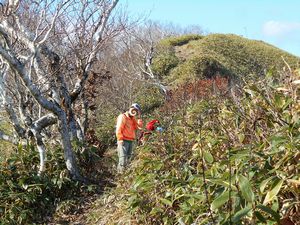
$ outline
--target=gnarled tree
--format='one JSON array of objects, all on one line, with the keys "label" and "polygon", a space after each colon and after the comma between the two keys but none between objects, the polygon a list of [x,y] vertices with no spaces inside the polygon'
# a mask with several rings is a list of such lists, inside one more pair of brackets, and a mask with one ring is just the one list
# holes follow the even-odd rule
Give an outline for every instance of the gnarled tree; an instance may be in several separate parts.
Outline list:
[{"label": "gnarled tree", "polygon": [[[106,43],[120,33],[124,28],[123,18],[126,18],[115,10],[118,0],[94,0],[90,1],[82,0],[48,1],[43,0],[35,1],[25,1],[12,0],[1,3],[0,28],[0,100],[14,128],[15,136],[9,136],[0,130],[0,138],[14,142],[34,138],[40,154],[40,172],[44,171],[45,147],[45,141],[59,137],[64,150],[64,156],[67,168],[73,177],[79,179],[81,178],[72,148],[71,141],[75,139],[83,140],[88,117],[86,114],[88,105],[84,96],[86,81],[92,73],[101,76],[103,71],[96,71],[95,63],[101,55],[101,50]],[[83,105],[80,111],[78,105]]]}]

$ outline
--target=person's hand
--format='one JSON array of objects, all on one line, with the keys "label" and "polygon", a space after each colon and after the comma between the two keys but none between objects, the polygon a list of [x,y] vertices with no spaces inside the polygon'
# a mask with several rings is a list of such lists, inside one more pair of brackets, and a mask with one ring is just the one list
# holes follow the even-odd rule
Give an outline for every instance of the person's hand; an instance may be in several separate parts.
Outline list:
[{"label": "person's hand", "polygon": [[117,144],[122,144],[123,142],[123,140],[119,140],[118,142],[117,140]]}]

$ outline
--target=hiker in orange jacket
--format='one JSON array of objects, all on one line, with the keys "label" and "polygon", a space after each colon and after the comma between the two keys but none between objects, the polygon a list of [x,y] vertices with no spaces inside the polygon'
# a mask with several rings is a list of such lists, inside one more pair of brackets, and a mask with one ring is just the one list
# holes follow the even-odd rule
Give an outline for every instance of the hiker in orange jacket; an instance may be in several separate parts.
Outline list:
[{"label": "hiker in orange jacket", "polygon": [[[118,172],[122,172],[124,170],[125,166],[127,166],[130,161],[132,157],[133,149],[133,142],[135,141],[136,137],[136,132],[138,129],[142,129],[143,124],[141,118],[140,120],[141,112],[141,108],[137,103],[133,103],[129,110],[124,113],[120,114],[117,119],[116,132],[117,141],[118,145],[117,149],[119,158],[118,168]],[[140,118],[136,120],[135,117],[136,117]]]}]

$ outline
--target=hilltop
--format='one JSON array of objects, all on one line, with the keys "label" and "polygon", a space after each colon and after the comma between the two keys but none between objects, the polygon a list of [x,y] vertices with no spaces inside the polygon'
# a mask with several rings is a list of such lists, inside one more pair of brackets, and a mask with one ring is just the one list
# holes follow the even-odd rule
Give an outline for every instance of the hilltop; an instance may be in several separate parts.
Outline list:
[{"label": "hilltop", "polygon": [[262,41],[252,40],[239,36],[231,34],[210,34],[205,36],[199,35],[188,35],[176,37],[170,37],[159,42],[157,46],[157,54],[153,61],[153,70],[168,84],[174,85],[196,79],[205,78],[209,78],[217,74],[239,80],[248,76],[263,76],[270,70],[275,72],[280,71],[286,66],[284,60],[292,67],[296,67],[299,62],[299,58],[276,47]]}]

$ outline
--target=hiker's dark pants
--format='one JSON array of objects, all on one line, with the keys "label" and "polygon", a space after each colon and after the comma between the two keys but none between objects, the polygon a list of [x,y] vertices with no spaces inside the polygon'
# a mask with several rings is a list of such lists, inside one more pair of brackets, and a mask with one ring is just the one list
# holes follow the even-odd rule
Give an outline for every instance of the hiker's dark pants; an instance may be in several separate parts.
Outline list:
[{"label": "hiker's dark pants", "polygon": [[124,169],[129,163],[132,158],[133,152],[133,141],[122,140],[124,141],[122,142],[118,142],[118,146],[117,148],[119,160],[118,167],[118,172],[123,172]]}]

